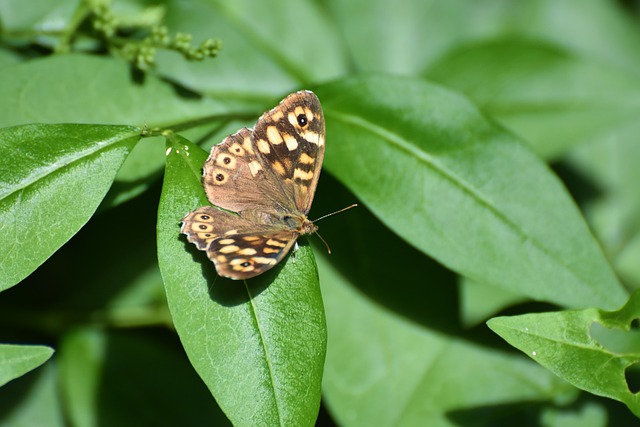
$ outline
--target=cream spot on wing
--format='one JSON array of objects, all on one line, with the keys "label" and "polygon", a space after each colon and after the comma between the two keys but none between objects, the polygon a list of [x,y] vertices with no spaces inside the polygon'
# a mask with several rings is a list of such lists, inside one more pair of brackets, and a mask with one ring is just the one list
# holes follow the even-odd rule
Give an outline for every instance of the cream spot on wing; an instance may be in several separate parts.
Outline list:
[{"label": "cream spot on wing", "polygon": [[229,151],[234,154],[241,157],[244,156],[245,152],[244,148],[238,143],[234,143],[229,147]]},{"label": "cream spot on wing", "polygon": [[294,151],[298,146],[298,141],[293,136],[288,134],[284,134],[283,137],[286,145],[289,151]]},{"label": "cream spot on wing", "polygon": [[226,172],[220,171],[219,169],[212,174],[212,180],[207,180],[209,183],[209,181],[216,185],[221,185],[226,183],[228,179],[228,176]]},{"label": "cream spot on wing", "polygon": [[283,139],[280,133],[276,127],[277,126],[268,126],[266,132],[268,138],[270,143],[276,145],[283,143]]},{"label": "cream spot on wing", "polygon": [[313,111],[307,108],[304,109],[306,115],[309,122],[313,121],[314,117]]},{"label": "cream spot on wing", "polygon": [[305,153],[302,153],[299,158],[299,162],[305,164],[309,164],[309,165],[314,163],[314,159],[312,157]]},{"label": "cream spot on wing", "polygon": [[269,145],[267,141],[263,139],[259,139],[257,142],[257,146],[261,153],[262,152],[264,154],[268,154],[270,153],[270,149]]},{"label": "cream spot on wing", "polygon": [[226,239],[221,239],[219,242],[220,244],[225,245],[229,245],[235,243],[235,239],[228,238]]},{"label": "cream spot on wing", "polygon": [[202,232],[210,232],[213,230],[213,226],[209,224],[201,223],[193,223],[192,226],[192,231],[197,232],[195,233]]},{"label": "cream spot on wing", "polygon": [[254,255],[258,252],[255,249],[251,248],[246,248],[239,251],[238,250],[238,254],[243,255]]},{"label": "cream spot on wing", "polygon": [[265,253],[267,254],[276,253],[277,253],[281,251],[281,249],[275,249],[267,247],[265,247],[261,250]]},{"label": "cream spot on wing", "polygon": [[299,128],[298,122],[297,119],[297,115],[294,113],[296,112],[290,112],[287,117],[288,120],[291,125],[297,128]]},{"label": "cream spot on wing", "polygon": [[271,119],[274,121],[278,121],[282,119],[284,116],[284,114],[282,110],[274,110],[272,116],[271,114]]},{"label": "cream spot on wing", "polygon": [[303,138],[309,142],[314,144],[319,145],[319,143],[320,135],[317,133],[309,130],[309,131],[304,132],[302,135]]},{"label": "cream spot on wing", "polygon": [[312,179],[314,174],[313,171],[306,172],[302,169],[296,168],[294,171],[293,178],[295,179],[299,179],[304,181]]},{"label": "cream spot on wing", "polygon": [[284,167],[281,162],[277,161],[276,160],[273,164],[273,168],[282,176],[286,175],[286,171]]},{"label": "cream spot on wing", "polygon": [[250,241],[255,241],[260,239],[260,237],[254,236],[246,236],[242,238],[246,241],[252,242]]},{"label": "cream spot on wing", "polygon": [[225,254],[226,254],[238,251],[240,249],[238,246],[234,245],[228,245],[230,246],[225,246],[219,249],[219,252]]},{"label": "cream spot on wing", "polygon": [[234,258],[236,259],[232,259],[229,263],[230,265],[235,266],[243,263],[247,261],[246,259],[242,258]]},{"label": "cream spot on wing", "polygon": [[253,155],[255,154],[252,147],[251,138],[248,136],[243,139],[243,143],[242,145],[245,150],[251,155]]},{"label": "cream spot on wing", "polygon": [[255,177],[262,168],[262,167],[258,162],[254,160],[249,163],[249,168],[252,176]]},{"label": "cream spot on wing", "polygon": [[287,244],[280,241],[272,239],[270,239],[265,243],[270,246],[274,246],[284,248],[286,245]]},{"label": "cream spot on wing", "polygon": [[318,144],[319,146],[323,146],[325,143],[325,139],[324,135],[319,135],[318,142]]},{"label": "cream spot on wing", "polygon": [[253,257],[255,258],[251,258],[256,262],[257,262],[261,264],[276,264],[276,259],[272,258],[264,257]]},{"label": "cream spot on wing", "polygon": [[234,230],[230,230],[224,233],[226,235],[233,235],[238,234],[238,230],[236,229],[232,229]]},{"label": "cream spot on wing", "polygon": [[226,263],[227,261],[227,257],[223,255],[218,255],[216,258],[218,262],[222,263]]}]

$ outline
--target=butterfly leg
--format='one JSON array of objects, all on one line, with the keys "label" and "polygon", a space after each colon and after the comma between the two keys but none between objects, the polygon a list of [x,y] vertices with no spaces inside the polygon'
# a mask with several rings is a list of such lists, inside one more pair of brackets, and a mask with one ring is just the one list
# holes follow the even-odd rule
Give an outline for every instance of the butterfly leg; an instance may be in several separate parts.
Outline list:
[{"label": "butterfly leg", "polygon": [[294,246],[291,253],[292,263],[296,264],[295,263],[295,255],[299,248],[297,241],[294,244]]}]

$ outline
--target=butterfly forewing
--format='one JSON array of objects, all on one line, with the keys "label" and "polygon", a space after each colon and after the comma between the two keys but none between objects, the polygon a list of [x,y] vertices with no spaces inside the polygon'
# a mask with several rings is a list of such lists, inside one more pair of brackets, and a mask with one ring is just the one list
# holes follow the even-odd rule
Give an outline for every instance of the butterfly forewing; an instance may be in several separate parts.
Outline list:
[{"label": "butterfly forewing", "polygon": [[325,130],[323,113],[318,99],[312,92],[304,91],[287,96],[277,107],[263,115],[256,125],[253,133],[254,149],[257,155],[263,158],[263,162],[271,166],[266,169],[274,175],[270,181],[280,185],[286,194],[286,200],[293,203],[296,210],[307,215],[310,208],[322,165],[325,145]]},{"label": "butterfly forewing", "polygon": [[273,109],[263,114],[257,122],[254,130],[243,128],[214,147],[203,168],[203,183],[209,201],[214,205],[236,213],[231,213],[212,207],[202,207],[184,217],[181,232],[212,260],[219,274],[234,279],[244,279],[256,276],[273,267],[286,255],[299,235],[312,232],[317,228],[306,217],[311,205],[320,173],[324,153],[325,133],[323,113],[318,99],[312,92],[302,91],[291,94]]},{"label": "butterfly forewing", "polygon": [[203,170],[203,184],[209,201],[217,206],[236,212],[255,208],[265,203],[263,195],[258,186],[259,179],[262,174],[263,168],[253,150],[253,145],[251,140],[252,134],[251,129],[243,128],[236,133],[227,137],[219,144],[214,146],[209,157],[206,161]]}]

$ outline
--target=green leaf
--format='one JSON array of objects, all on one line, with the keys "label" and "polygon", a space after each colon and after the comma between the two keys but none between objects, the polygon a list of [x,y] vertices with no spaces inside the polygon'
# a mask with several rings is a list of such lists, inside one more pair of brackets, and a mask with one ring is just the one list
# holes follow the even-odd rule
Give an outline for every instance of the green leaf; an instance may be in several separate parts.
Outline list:
[{"label": "green leaf", "polygon": [[[323,387],[325,402],[340,425],[410,426],[511,425],[500,421],[507,415],[497,408],[489,412],[481,408],[508,404],[512,413],[517,403],[551,400],[567,401],[575,398],[575,391],[555,377],[520,358],[498,352],[453,335],[409,320],[403,316],[370,301],[363,293],[369,293],[368,287],[388,286],[387,278],[373,279],[361,290],[354,289],[367,273],[360,270],[338,269],[327,262],[328,257],[322,256],[318,260],[326,304],[329,342]],[[400,272],[394,284],[409,283],[404,288],[443,287],[445,283],[416,283],[413,275]],[[443,304],[443,299],[431,301],[420,299],[424,312]],[[370,253],[353,257],[365,259]],[[389,250],[399,249],[394,244]]]},{"label": "green leaf", "polygon": [[[626,305],[619,310],[609,312],[596,309],[577,310],[494,318],[488,322],[489,327],[509,343],[555,374],[577,387],[594,394],[611,398],[624,403],[636,416],[640,417],[640,407],[639,394],[631,392],[625,378],[628,368],[640,362],[640,338],[637,331],[630,332],[632,322],[640,316],[640,292],[635,292]],[[605,328],[594,328],[598,323]]]},{"label": "green leaf", "polygon": [[590,58],[582,58],[557,46],[536,41],[506,38],[462,47],[450,52],[430,69],[426,75],[431,79],[465,93],[502,124],[525,138],[543,156],[548,158],[557,157],[569,148],[583,142],[604,139],[611,142],[611,133],[630,126],[637,126],[637,117],[640,110],[640,86],[635,72],[616,68]]},{"label": "green leaf", "polygon": [[60,402],[57,380],[57,367],[54,358],[41,368],[11,382],[0,388],[0,426],[6,427],[23,426],[35,426],[62,427],[66,426]]},{"label": "green leaf", "polygon": [[130,70],[126,64],[116,59],[76,54],[56,55],[17,64],[0,69],[0,93],[6,94],[1,102],[6,106],[10,106],[0,118],[0,126],[10,126],[34,122],[57,123],[63,122],[113,124],[117,125],[128,124],[133,126],[162,127],[178,122],[196,119],[204,116],[228,111],[224,105],[211,99],[202,100],[178,97],[172,86],[151,75],[146,75],[141,83],[132,78]]},{"label": "green leaf", "polygon": [[166,289],[168,302],[176,328],[191,362],[229,419],[236,425],[314,425],[319,409],[321,383],[326,344],[326,325],[314,259],[310,247],[303,242],[293,261],[291,256],[267,273],[249,281],[232,281],[216,276],[213,264],[179,233],[180,219],[191,210],[208,203],[201,182],[201,167],[207,155],[204,151],[177,135],[169,139],[166,171],[158,217],[158,258]]},{"label": "green leaf", "polygon": [[[311,0],[298,0],[293,8],[287,0],[275,0],[267,2],[258,2],[250,0],[221,0],[217,1],[195,0],[187,3],[179,1],[170,2],[167,20],[168,27],[180,29],[187,28],[197,41],[214,36],[223,40],[224,46],[219,59],[192,64],[181,61],[172,61],[169,55],[158,54],[158,71],[190,88],[207,93],[235,97],[252,98],[281,96],[303,85],[333,79],[347,71],[347,63],[337,28],[318,3]],[[307,36],[313,34],[312,39]]]},{"label": "green leaf", "polygon": [[0,15],[2,18],[2,24],[7,33],[16,32],[22,32],[27,33],[34,28],[46,28],[50,31],[60,30],[62,25],[67,22],[77,4],[71,0],[64,0],[53,2],[46,0],[35,0],[27,4],[16,0],[8,0],[0,3]]},{"label": "green leaf", "polygon": [[[519,357],[503,354],[484,339],[490,331],[483,328],[465,331],[458,328],[458,302],[455,285],[457,279],[454,274],[406,243],[373,217],[364,205],[328,219],[319,231],[332,247],[331,255],[317,257],[326,307],[329,339],[322,397],[339,425],[416,425],[420,426],[513,425],[504,418],[515,412],[522,415],[532,401],[566,402],[574,399],[577,390]],[[330,176],[324,175],[320,180],[315,202],[330,202],[343,206],[354,198]]]},{"label": "green leaf", "polygon": [[119,126],[60,125],[27,125],[10,128],[0,129],[0,152],[4,159],[0,169],[0,245],[3,249],[2,259],[0,263],[0,291],[9,288],[27,276],[79,230],[90,218],[109,189],[118,170],[139,138],[139,128]]},{"label": "green leaf", "polygon": [[637,47],[640,42],[640,33],[633,13],[623,13],[622,8],[614,2],[600,1],[569,0],[560,2],[537,0],[522,0],[514,4],[491,0],[478,1],[458,0],[406,0],[400,3],[386,0],[329,0],[324,2],[338,24],[349,50],[349,56],[358,71],[391,72],[397,74],[416,74],[422,72],[430,63],[457,46],[488,39],[507,36],[543,40],[563,47],[574,52],[594,57],[603,62],[609,62],[630,70],[639,69],[640,58],[637,54]]},{"label": "green leaf", "polygon": [[[0,101],[0,127],[36,122],[47,123],[94,123],[119,125],[126,124],[141,127],[163,127],[215,114],[228,113],[229,108],[209,98],[196,99],[176,96],[176,91],[174,87],[152,75],[145,75],[141,82],[134,79],[127,64],[118,59],[76,54],[56,55],[29,61],[0,69],[0,92],[4,95]],[[113,191],[107,202],[111,205],[115,205],[140,193],[160,177],[164,161],[163,151],[164,145],[160,139],[148,138],[138,143],[118,174]]]},{"label": "green leaf", "polygon": [[626,300],[626,293],[616,279],[578,211],[562,184],[551,172],[524,144],[486,119],[463,97],[417,79],[377,76],[352,78],[321,87],[317,91],[324,108],[327,125],[327,145],[325,167],[351,190],[385,223],[408,242],[464,276],[537,299],[570,306],[599,306],[610,308]]},{"label": "green leaf", "polygon": [[25,374],[41,365],[50,358],[53,353],[53,349],[45,346],[11,345],[7,343],[0,346],[0,386],[4,385],[8,382]]},{"label": "green leaf", "polygon": [[640,288],[640,263],[637,261],[640,260],[640,230],[630,241],[618,257],[616,261],[616,267],[622,277],[629,283],[633,284],[634,288],[636,289]]},{"label": "green leaf", "polygon": [[[640,231],[640,193],[636,184],[640,181],[640,145],[637,140],[637,136],[640,132],[640,122],[636,121],[632,124],[612,131],[609,136],[575,148],[567,156],[567,163],[578,176],[583,178],[591,187],[590,196],[583,204],[585,215],[610,259],[616,259],[622,278],[634,280],[628,269],[617,260]],[[637,257],[633,264],[638,265]],[[636,279],[635,283],[640,284]]]},{"label": "green leaf", "polygon": [[73,425],[86,426],[111,425],[115,426],[166,425],[194,426],[207,424],[214,425],[229,425],[228,421],[211,400],[209,393],[192,369],[185,356],[175,344],[175,335],[149,334],[141,330],[108,330],[84,328],[65,335],[59,351],[60,376],[59,381],[65,407],[65,412]]}]

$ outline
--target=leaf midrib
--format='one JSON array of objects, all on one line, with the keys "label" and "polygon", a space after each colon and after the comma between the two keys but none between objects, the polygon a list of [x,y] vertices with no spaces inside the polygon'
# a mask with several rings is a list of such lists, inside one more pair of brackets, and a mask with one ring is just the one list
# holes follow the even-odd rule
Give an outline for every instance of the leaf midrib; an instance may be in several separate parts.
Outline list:
[{"label": "leaf midrib", "polygon": [[250,307],[250,311],[259,336],[261,346],[264,352],[265,360],[269,374],[270,382],[274,400],[276,413],[279,421],[279,425],[281,426],[285,425],[283,420],[279,403],[280,401],[277,390],[273,366],[272,368],[271,360],[267,346],[267,341],[263,334],[260,320],[258,314],[258,310],[255,304],[254,296],[251,293],[246,280],[243,280],[249,299]]}]

